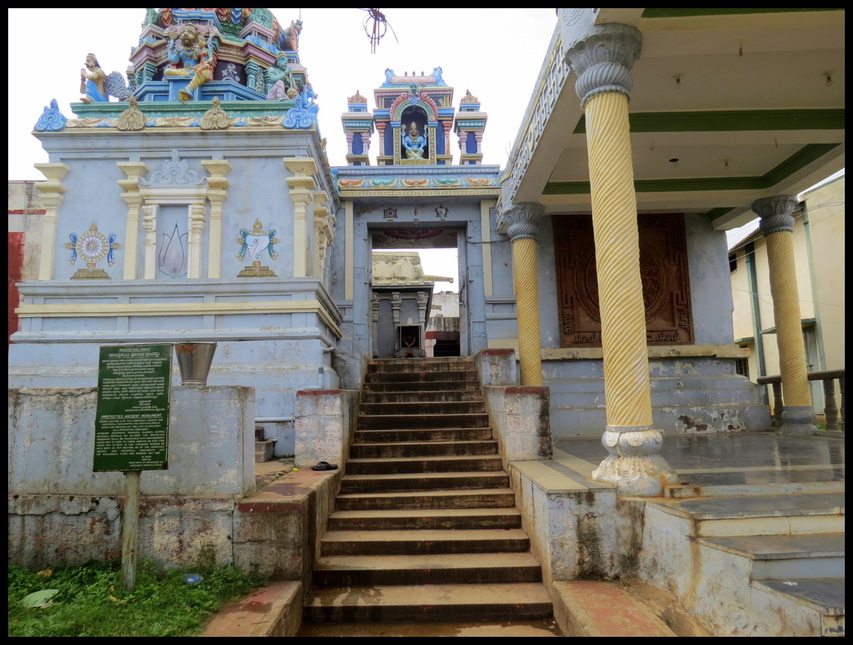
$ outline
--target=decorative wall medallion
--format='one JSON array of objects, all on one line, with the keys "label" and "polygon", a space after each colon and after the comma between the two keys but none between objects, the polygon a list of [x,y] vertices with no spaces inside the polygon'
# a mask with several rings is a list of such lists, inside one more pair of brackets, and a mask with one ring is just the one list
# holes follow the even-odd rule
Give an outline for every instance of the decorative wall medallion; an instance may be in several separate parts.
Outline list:
[{"label": "decorative wall medallion", "polygon": [[435,210],[436,217],[441,220],[445,220],[449,212],[447,208],[440,204]]},{"label": "decorative wall medallion", "polygon": [[393,208],[389,208],[385,209],[383,214],[385,219],[396,219],[397,217],[397,210]]},{"label": "decorative wall medallion", "polygon": [[116,259],[114,251],[119,249],[120,245],[116,241],[116,234],[112,233],[107,237],[98,231],[97,225],[93,223],[89,230],[79,235],[73,232],[69,235],[71,242],[65,244],[65,247],[71,250],[70,264],[75,264],[78,256],[87,263],[87,268],[77,270],[71,279],[109,279],[109,275],[102,269],[96,269],[96,263],[106,258],[109,266],[114,266]]},{"label": "decorative wall medallion", "polygon": [[240,229],[240,237],[236,240],[241,246],[236,258],[242,262],[247,256],[252,260],[252,265],[246,267],[240,271],[237,277],[277,277],[275,273],[266,266],[260,265],[265,253],[273,260],[277,259],[278,255],[273,245],[278,243],[274,229],[268,232],[264,231],[260,220],[256,220],[251,233],[245,229]]}]

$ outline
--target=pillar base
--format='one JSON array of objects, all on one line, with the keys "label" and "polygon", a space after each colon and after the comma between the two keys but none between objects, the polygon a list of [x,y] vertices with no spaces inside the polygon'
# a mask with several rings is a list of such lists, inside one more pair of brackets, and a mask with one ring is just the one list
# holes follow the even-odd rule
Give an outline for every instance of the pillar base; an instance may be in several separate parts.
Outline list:
[{"label": "pillar base", "polygon": [[677,483],[679,479],[676,473],[658,453],[663,441],[662,433],[650,426],[632,427],[624,427],[608,426],[602,437],[601,443],[610,453],[593,472],[591,476],[593,480],[616,485],[618,493],[623,495],[649,497],[661,496],[665,485]]},{"label": "pillar base", "polygon": [[815,417],[813,410],[810,406],[784,406],[781,414],[782,420],[782,424],[778,430],[778,434],[791,435],[810,435],[818,430],[814,424]]}]

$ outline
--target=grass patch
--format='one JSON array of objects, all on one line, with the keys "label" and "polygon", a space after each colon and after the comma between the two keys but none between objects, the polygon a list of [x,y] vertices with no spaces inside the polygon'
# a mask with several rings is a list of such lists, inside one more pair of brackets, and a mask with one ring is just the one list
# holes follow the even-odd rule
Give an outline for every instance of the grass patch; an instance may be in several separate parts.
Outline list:
[{"label": "grass patch", "polygon": [[[244,596],[268,581],[259,575],[247,575],[230,566],[219,569],[202,567],[161,572],[151,563],[144,563],[137,567],[135,590],[131,594],[122,590],[121,562],[91,563],[76,567],[63,567],[37,572],[10,564],[8,570],[8,637],[95,637],[112,636],[135,637],[193,636],[200,633],[205,620],[230,600]],[[29,595],[44,590],[57,590],[42,608],[25,608],[20,602]],[[187,585],[186,576],[191,573],[203,576],[203,581]]]}]

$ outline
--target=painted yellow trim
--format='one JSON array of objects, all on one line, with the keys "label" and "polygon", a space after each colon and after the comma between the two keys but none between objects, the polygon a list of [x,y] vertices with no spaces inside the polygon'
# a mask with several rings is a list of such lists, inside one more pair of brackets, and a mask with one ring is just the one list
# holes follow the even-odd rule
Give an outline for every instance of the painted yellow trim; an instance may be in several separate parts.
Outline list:
[{"label": "painted yellow trim", "polygon": [[29,318],[33,317],[52,318],[105,317],[116,316],[171,316],[194,315],[256,314],[273,313],[277,314],[296,313],[311,313],[319,315],[326,325],[330,327],[337,336],[341,335],[338,325],[320,301],[312,300],[302,301],[259,301],[193,302],[129,303],[105,303],[83,304],[74,303],[60,304],[23,304],[15,310],[20,318]]},{"label": "painted yellow trim", "polygon": [[515,351],[516,358],[519,354],[519,342],[517,338],[506,338],[500,339],[489,339],[487,345],[488,349],[511,349]]}]

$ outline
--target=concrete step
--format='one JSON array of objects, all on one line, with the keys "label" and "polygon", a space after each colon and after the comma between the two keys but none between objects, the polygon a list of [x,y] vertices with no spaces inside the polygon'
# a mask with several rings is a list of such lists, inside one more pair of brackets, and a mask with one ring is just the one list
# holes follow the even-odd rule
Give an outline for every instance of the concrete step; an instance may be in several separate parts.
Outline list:
[{"label": "concrete step", "polygon": [[262,463],[267,462],[273,459],[276,440],[272,439],[266,440],[255,440],[255,463]]},{"label": "concrete step", "polygon": [[726,469],[722,472],[698,472],[680,471],[679,476],[685,485],[666,486],[664,493],[666,497],[681,499],[708,496],[733,496],[757,494],[769,492],[775,494],[812,493],[816,492],[829,493],[840,493],[845,491],[845,474],[843,469],[803,466],[798,468],[794,467],[781,471],[775,467],[753,468],[748,470]]},{"label": "concrete step", "polygon": [[386,585],[357,587],[328,587],[314,589],[307,595],[303,617],[308,622],[435,622],[513,620],[526,620],[551,617],[552,610],[550,594],[542,583],[510,583],[496,584]]},{"label": "concrete step", "polygon": [[472,387],[468,389],[443,389],[408,391],[404,392],[391,390],[382,392],[376,391],[362,391],[361,405],[383,403],[430,402],[428,403],[442,402],[482,401],[482,396],[478,388]]},{"label": "concrete step", "polygon": [[376,359],[369,362],[367,368],[367,373],[389,373],[410,372],[475,370],[474,361],[466,357],[447,357],[445,358],[420,358],[415,360],[409,359]]},{"label": "concrete step", "polygon": [[341,480],[340,494],[347,494],[373,492],[421,491],[497,488],[509,487],[509,476],[504,470],[494,472],[469,471],[465,472],[403,473],[359,475],[344,475]]},{"label": "concrete step", "polygon": [[484,440],[428,441],[417,442],[359,443],[353,443],[350,447],[350,457],[357,459],[380,458],[408,458],[453,455],[461,456],[486,455],[492,455],[497,454],[497,441],[493,439]]},{"label": "concrete step", "polygon": [[455,490],[425,492],[421,491],[388,493],[366,493],[337,495],[335,502],[336,510],[416,509],[462,509],[485,508],[515,508],[515,493],[509,488],[502,489],[488,489],[459,491]]},{"label": "concrete step", "polygon": [[482,399],[474,401],[431,401],[412,396],[410,400],[397,402],[385,402],[373,403],[361,401],[360,413],[364,415],[435,415],[458,414],[485,414],[485,404]]},{"label": "concrete step", "polygon": [[479,396],[479,384],[474,380],[458,380],[451,381],[439,379],[427,381],[410,380],[409,382],[402,382],[398,379],[390,379],[384,382],[365,382],[363,389],[363,396],[367,396],[394,393],[406,396],[418,395],[422,394],[426,395],[431,392],[444,392],[451,391],[456,392],[475,393]]},{"label": "concrete step", "polygon": [[325,586],[406,585],[423,584],[464,584],[541,582],[541,567],[529,552],[512,553],[466,553],[462,554],[321,556],[318,560],[314,572],[314,583]]},{"label": "concrete step", "polygon": [[816,533],[844,533],[844,493],[797,493],[793,494],[773,494],[709,497],[661,502],[649,500],[648,505],[661,511],[687,520],[693,537],[719,537]]},{"label": "concrete step", "polygon": [[353,443],[393,443],[426,442],[467,441],[484,440],[491,440],[493,436],[491,427],[460,428],[403,428],[376,430],[359,429],[354,432]]},{"label": "concrete step", "polygon": [[389,459],[349,459],[346,463],[346,471],[347,475],[368,474],[415,473],[465,471],[497,471],[503,469],[502,460],[499,455],[488,455],[474,456],[463,455],[459,456],[447,456]]},{"label": "concrete step", "polygon": [[439,529],[433,530],[344,531],[328,531],[321,540],[321,555],[393,555],[527,552],[530,547],[530,541],[526,533],[521,529],[508,529],[502,530],[482,529],[449,530]]},{"label": "concrete step", "polygon": [[384,429],[415,428],[428,429],[439,428],[489,427],[489,415],[484,413],[424,414],[409,414],[373,415],[359,413],[357,420],[357,429],[373,430]]},{"label": "concrete step", "polygon": [[845,556],[845,537],[843,533],[831,534],[763,535],[705,538],[698,540],[699,544],[723,551],[737,557],[742,557],[751,561],[751,580],[782,580],[843,577]]},{"label": "concrete step", "polygon": [[845,577],[841,577],[754,581],[752,587],[756,591],[787,600],[795,607],[800,607],[814,613],[820,626],[820,636],[829,637],[845,637]]},{"label": "concrete step", "polygon": [[561,581],[553,583],[554,601],[554,615],[564,635],[571,637],[672,637],[677,636],[650,608],[635,598],[617,583],[600,581]]},{"label": "concrete step", "polygon": [[382,458],[386,459],[406,457],[436,457],[444,455],[495,455],[498,451],[498,442],[493,439],[478,439],[480,440],[434,441],[415,441],[404,443],[355,443],[350,446],[350,456],[356,459],[365,459]]},{"label": "concrete step", "polygon": [[478,383],[477,374],[473,368],[469,370],[437,371],[403,372],[377,372],[365,374],[365,384],[369,386],[380,384],[395,383],[401,390],[410,389],[421,384],[432,383],[445,383],[445,389],[461,383]]},{"label": "concrete step", "polygon": [[499,619],[493,621],[410,623],[406,622],[384,623],[315,623],[303,622],[296,637],[415,637],[420,638],[443,637],[563,637],[553,617],[529,620],[514,620],[510,622]]},{"label": "concrete step", "polygon": [[418,530],[453,529],[509,529],[521,527],[521,514],[518,508],[500,508],[491,508],[455,509],[451,508],[431,509],[403,509],[336,511],[329,516],[328,530],[401,530],[405,529]]}]

